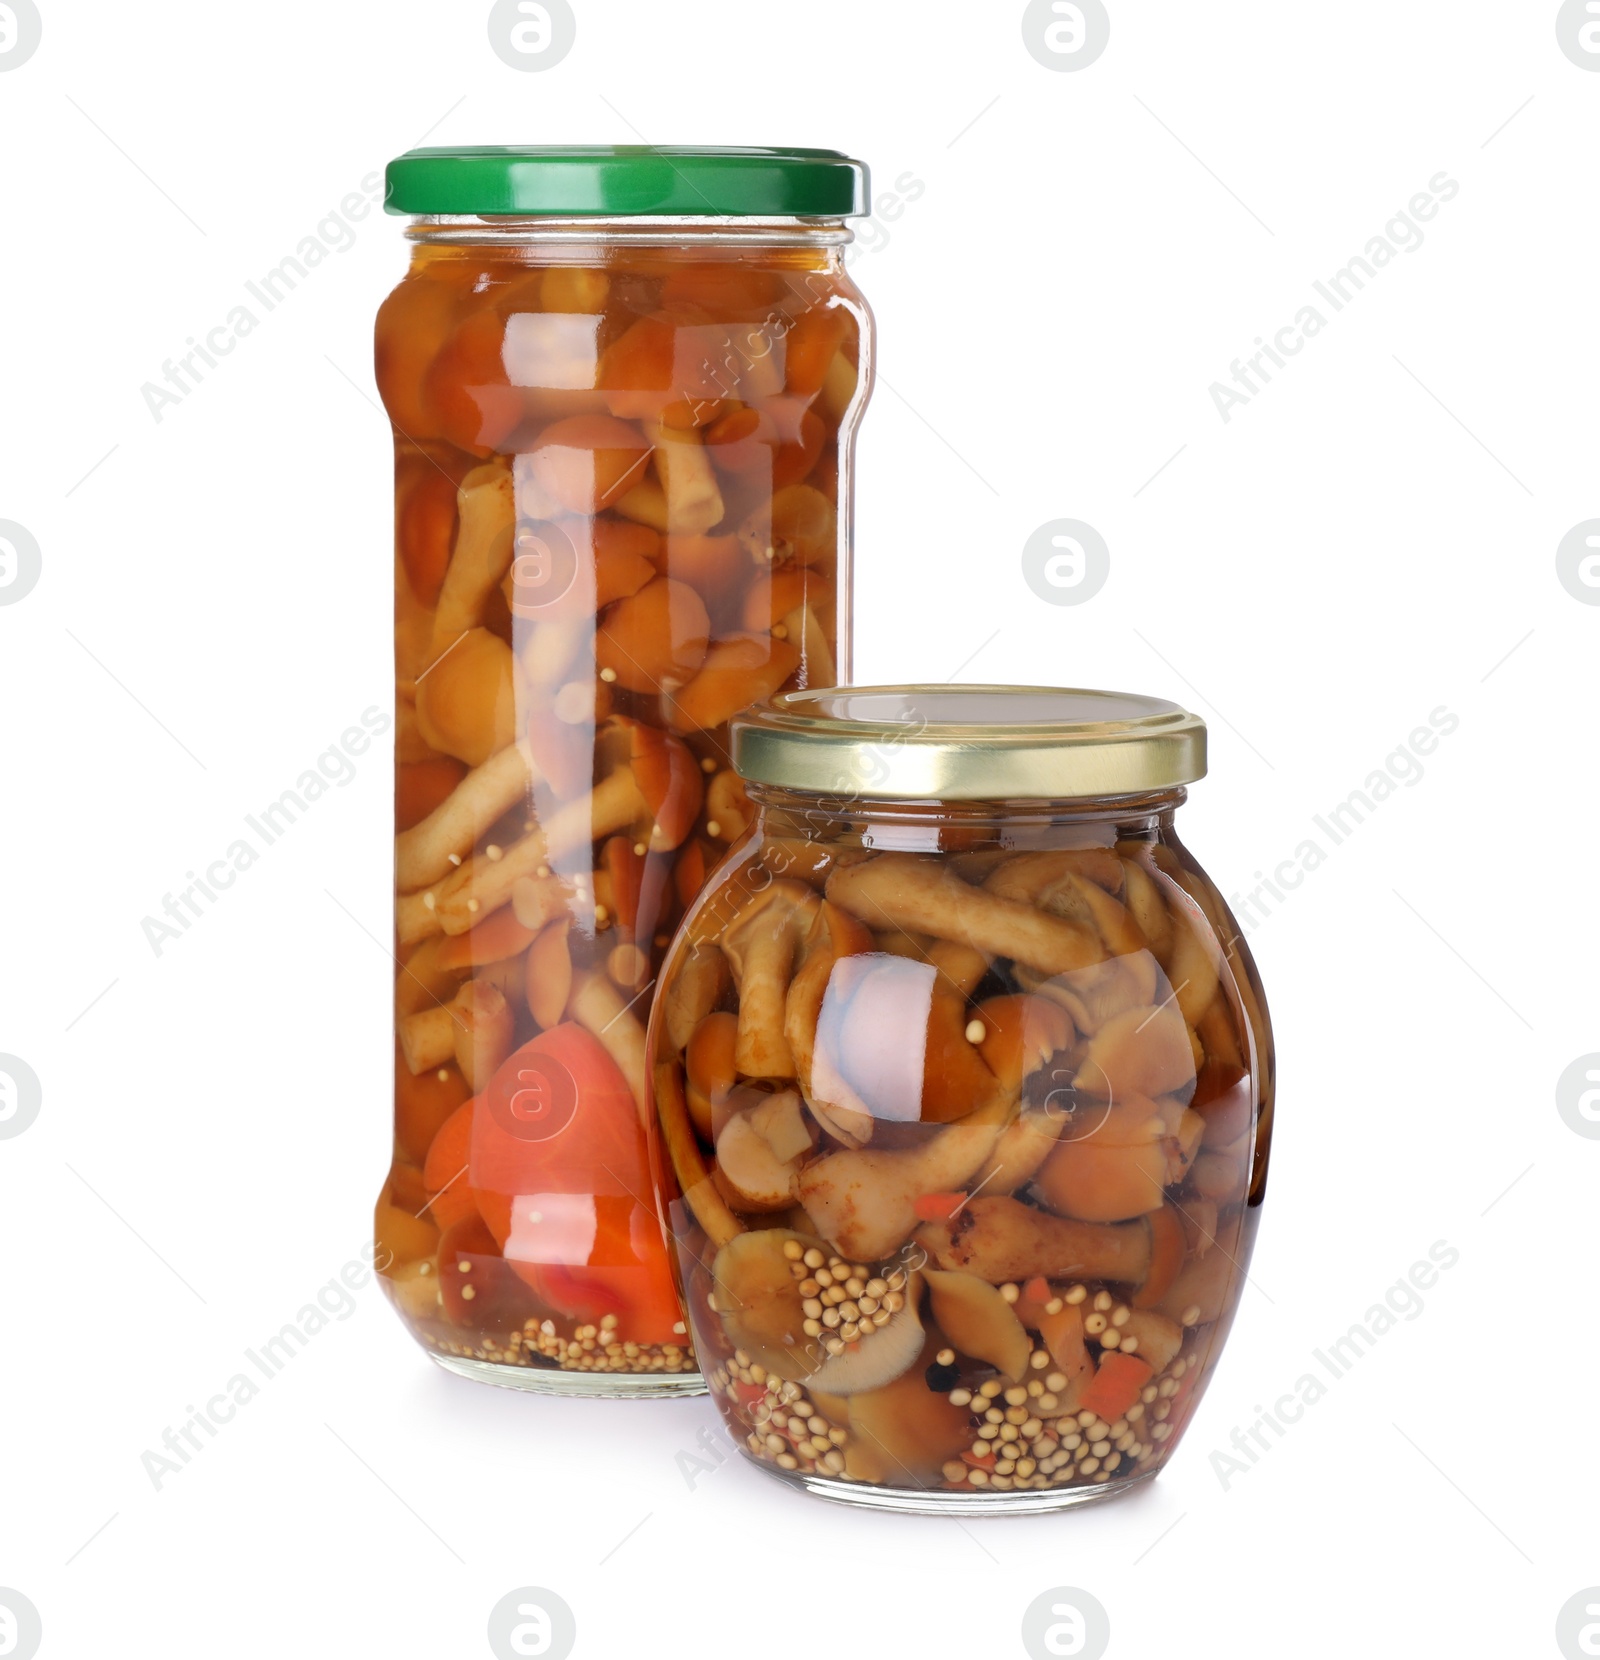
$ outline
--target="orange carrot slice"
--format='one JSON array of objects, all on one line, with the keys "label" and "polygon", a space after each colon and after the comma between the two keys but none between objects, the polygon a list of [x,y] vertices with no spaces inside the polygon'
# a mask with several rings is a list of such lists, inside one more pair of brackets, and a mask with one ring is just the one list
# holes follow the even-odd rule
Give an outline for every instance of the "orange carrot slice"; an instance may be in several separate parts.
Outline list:
[{"label": "orange carrot slice", "polygon": [[921,1220],[933,1222],[950,1221],[967,1200],[968,1195],[964,1192],[921,1195],[913,1204],[914,1214]]},{"label": "orange carrot slice", "polygon": [[1136,1355],[1126,1355],[1114,1350],[1104,1354],[1094,1378],[1087,1385],[1081,1397],[1081,1409],[1093,1411],[1108,1423],[1122,1417],[1138,1398],[1141,1391],[1153,1374],[1148,1363]]}]

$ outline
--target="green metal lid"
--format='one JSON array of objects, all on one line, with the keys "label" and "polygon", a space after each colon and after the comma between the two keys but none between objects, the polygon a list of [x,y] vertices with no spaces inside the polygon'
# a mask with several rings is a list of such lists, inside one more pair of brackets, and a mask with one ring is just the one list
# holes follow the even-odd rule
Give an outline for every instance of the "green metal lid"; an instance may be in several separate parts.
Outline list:
[{"label": "green metal lid", "polygon": [[631,146],[485,146],[431,147],[409,151],[388,164],[385,206],[390,213],[423,215],[848,217],[870,213],[868,170],[864,164],[833,150],[635,145]]}]

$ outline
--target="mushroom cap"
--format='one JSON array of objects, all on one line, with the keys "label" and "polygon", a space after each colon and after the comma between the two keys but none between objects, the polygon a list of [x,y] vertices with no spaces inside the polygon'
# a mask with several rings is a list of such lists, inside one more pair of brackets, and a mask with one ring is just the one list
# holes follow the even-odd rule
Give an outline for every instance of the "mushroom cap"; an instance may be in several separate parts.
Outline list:
[{"label": "mushroom cap", "polygon": [[742,779],[732,769],[723,769],[712,776],[706,788],[706,810],[708,829],[722,843],[731,843],[741,835],[753,818],[754,812]]},{"label": "mushroom cap", "polygon": [[770,629],[783,618],[805,602],[810,584],[806,567],[795,566],[767,572],[756,577],[745,596],[743,612],[744,628],[757,632]]},{"label": "mushroom cap", "polygon": [[615,835],[607,839],[602,850],[602,858],[611,878],[613,905],[619,926],[631,932],[637,923],[645,866],[644,857],[635,852],[635,843],[630,836]]},{"label": "mushroom cap", "polygon": [[667,577],[656,577],[617,602],[603,616],[596,637],[596,658],[601,668],[611,670],[618,684],[631,691],[653,693],[688,684],[703,666],[711,627],[705,603],[693,587]]},{"label": "mushroom cap", "polygon": [[484,628],[476,627],[466,631],[434,664],[418,689],[417,713],[420,730],[431,748],[477,767],[511,742],[515,735],[515,686],[512,651],[499,636]]},{"label": "mushroom cap", "polygon": [[757,567],[812,564],[833,545],[838,517],[832,501],[813,485],[793,482],[777,490],[769,502],[753,511],[737,532],[748,554]]},{"label": "mushroom cap", "polygon": [[909,1370],[923,1351],[925,1333],[917,1308],[916,1281],[912,1281],[904,1307],[895,1313],[884,1326],[850,1344],[841,1354],[829,1356],[821,1366],[804,1379],[807,1388],[841,1396],[864,1394],[884,1387]]},{"label": "mushroom cap", "polygon": [[669,723],[677,732],[707,730],[720,726],[741,710],[772,695],[794,672],[801,662],[801,650],[791,642],[756,633],[733,633],[711,643],[698,673],[688,684],[666,696],[663,706]]},{"label": "mushroom cap", "polygon": [[704,775],[690,750],[679,738],[630,719],[630,757],[635,779],[653,816],[654,833],[650,844],[655,851],[673,851],[686,839],[699,814],[704,794]]},{"label": "mushroom cap", "polygon": [[542,930],[529,949],[525,961],[525,993],[530,1013],[541,1028],[548,1029],[561,1022],[571,991],[573,972],[568,936],[571,925],[571,918],[559,918],[552,921]]},{"label": "mushroom cap", "polygon": [[721,471],[737,475],[760,471],[771,473],[775,449],[781,441],[778,425],[772,414],[762,409],[747,406],[724,414],[709,427],[705,439],[708,453]]},{"label": "mushroom cap", "polygon": [[789,926],[797,912],[804,911],[804,921],[808,930],[820,903],[815,893],[803,883],[782,879],[770,882],[738,911],[720,934],[720,943],[736,964],[742,960],[747,943],[757,932],[776,931]]},{"label": "mushroom cap", "polygon": [[649,453],[649,443],[636,427],[612,415],[576,415],[553,422],[540,433],[531,448],[533,478],[552,500],[571,513],[592,514],[612,504],[642,477]]}]

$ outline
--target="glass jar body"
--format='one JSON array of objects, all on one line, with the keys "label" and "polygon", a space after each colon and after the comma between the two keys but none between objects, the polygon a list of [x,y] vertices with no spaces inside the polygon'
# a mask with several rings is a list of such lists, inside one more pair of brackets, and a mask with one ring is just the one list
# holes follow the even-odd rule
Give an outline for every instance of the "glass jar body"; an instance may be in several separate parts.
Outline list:
[{"label": "glass jar body", "polygon": [[665,965],[650,1036],[658,1115],[654,1148],[694,1342],[714,1397],[740,1449],[774,1475],[830,1497],[882,1507],[955,1513],[1053,1509],[1109,1496],[1159,1471],[1197,1406],[1242,1294],[1265,1185],[1273,1084],[1272,1036],[1255,967],[1219,894],[1178,840],[1172,818],[1182,792],[1133,801],[938,805],[840,801],[754,788],[759,817],[688,915]]},{"label": "glass jar body", "polygon": [[701,1387],[663,1248],[646,1167],[644,1024],[650,988],[673,925],[744,825],[750,807],[727,762],[727,718],[782,686],[829,685],[847,673],[852,435],[870,383],[870,317],[841,263],[842,228],[801,222],[438,220],[419,222],[412,267],[377,317],[377,374],[396,450],[395,642],[397,726],[395,1144],[376,1219],[389,1293],[415,1335],[443,1365],[492,1381],[567,1393],[682,1393]]}]

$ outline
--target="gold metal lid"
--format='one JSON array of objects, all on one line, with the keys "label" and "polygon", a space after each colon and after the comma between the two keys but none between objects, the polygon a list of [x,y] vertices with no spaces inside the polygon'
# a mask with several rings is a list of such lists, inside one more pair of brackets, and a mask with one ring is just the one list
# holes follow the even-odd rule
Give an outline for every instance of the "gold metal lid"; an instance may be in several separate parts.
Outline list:
[{"label": "gold metal lid", "polygon": [[748,782],[828,795],[856,795],[894,800],[1074,799],[1134,795],[1175,788],[1205,776],[1207,728],[1199,717],[1164,699],[1104,691],[1045,687],[938,684],[818,689],[785,694],[736,716],[732,724],[734,767]]}]

